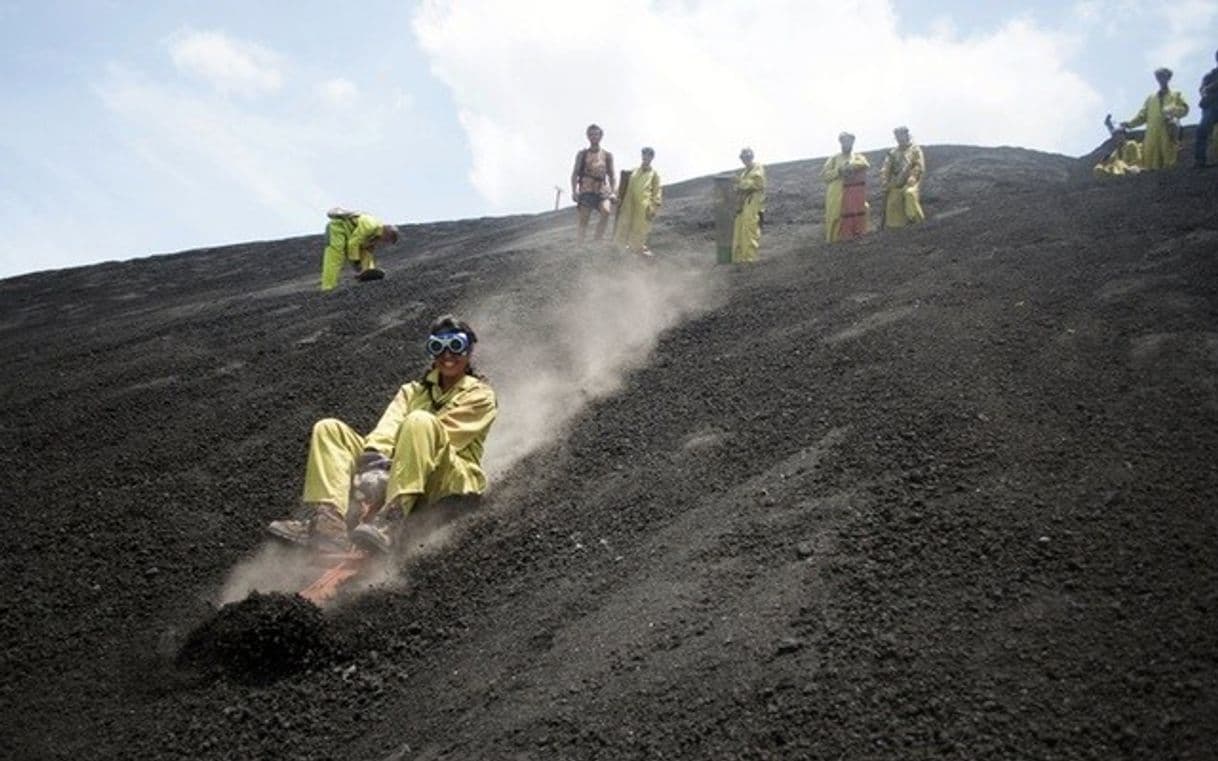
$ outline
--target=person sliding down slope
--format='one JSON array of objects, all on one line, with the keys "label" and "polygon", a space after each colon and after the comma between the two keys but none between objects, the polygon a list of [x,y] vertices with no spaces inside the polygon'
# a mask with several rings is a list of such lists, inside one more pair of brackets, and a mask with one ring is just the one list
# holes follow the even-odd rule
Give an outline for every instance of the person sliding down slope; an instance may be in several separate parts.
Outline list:
[{"label": "person sliding down slope", "polygon": [[[433,361],[422,378],[402,385],[371,433],[364,438],[339,419],[324,419],[314,424],[308,455],[302,504],[295,516],[271,522],[266,529],[273,537],[296,544],[341,548],[347,546],[347,525],[354,525],[349,539],[362,548],[383,554],[397,543],[402,520],[419,502],[431,503],[449,496],[482,495],[488,483],[480,464],[487,435],[497,413],[496,397],[490,386],[475,373],[471,363],[476,334],[468,324],[447,314],[433,322],[424,347]],[[383,506],[371,505],[366,515],[353,514],[359,507],[349,503],[348,485],[378,471],[387,475]]]}]

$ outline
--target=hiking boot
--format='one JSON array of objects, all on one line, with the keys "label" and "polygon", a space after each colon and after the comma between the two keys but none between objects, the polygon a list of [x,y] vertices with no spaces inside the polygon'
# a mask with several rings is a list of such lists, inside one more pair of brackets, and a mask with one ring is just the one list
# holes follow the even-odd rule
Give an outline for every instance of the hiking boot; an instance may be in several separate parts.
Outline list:
[{"label": "hiking boot", "polygon": [[311,546],[318,550],[342,552],[350,549],[350,543],[347,527],[344,519],[333,506],[322,504],[316,511],[312,527],[311,540]]},{"label": "hiking boot", "polygon": [[327,549],[347,549],[347,540],[345,523],[334,507],[328,504],[304,503],[297,508],[289,518],[272,521],[265,530],[273,537],[295,545]]},{"label": "hiking boot", "polygon": [[351,540],[357,546],[368,551],[380,554],[387,554],[397,542],[404,517],[404,513],[401,506],[395,503],[384,507],[369,521],[362,523],[351,532]]}]

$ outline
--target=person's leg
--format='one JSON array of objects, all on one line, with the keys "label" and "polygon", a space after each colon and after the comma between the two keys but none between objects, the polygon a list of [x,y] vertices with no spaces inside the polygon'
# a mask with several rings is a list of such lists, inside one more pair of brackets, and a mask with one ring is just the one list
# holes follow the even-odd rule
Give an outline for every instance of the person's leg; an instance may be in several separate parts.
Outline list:
[{"label": "person's leg", "polygon": [[891,188],[886,191],[885,206],[885,228],[891,228],[904,227],[907,223],[907,219],[905,211],[903,189],[901,188]]},{"label": "person's leg", "polygon": [[354,460],[363,450],[365,439],[342,421],[334,418],[319,420],[313,427],[308,455],[302,501],[309,503],[320,503],[332,505],[340,515],[345,515]]},{"label": "person's leg", "polygon": [[347,544],[346,527],[343,516],[347,508],[350,474],[354,458],[363,449],[363,438],[341,421],[334,419],[324,419],[314,425],[306,468],[305,484],[300,507],[290,517],[273,521],[267,527],[267,532],[278,539],[301,545],[320,545],[340,549]]},{"label": "person's leg", "polygon": [[597,209],[599,216],[596,231],[596,240],[599,241],[603,239],[611,214],[611,205],[607,197],[598,204]]},{"label": "person's leg", "polygon": [[352,534],[353,540],[367,549],[383,552],[388,551],[398,539],[395,535],[403,519],[421,501],[431,502],[452,494],[480,493],[485,487],[485,477],[472,465],[454,454],[445,430],[435,415],[427,411],[417,410],[408,414],[399,429],[387,486],[385,505],[371,522],[360,525]]},{"label": "person's leg", "polygon": [[580,198],[577,205],[578,225],[578,240],[581,244],[585,240],[587,228],[592,209]]},{"label": "person's leg", "polygon": [[1218,107],[1212,107],[1203,110],[1194,138],[1194,158],[1196,166],[1201,167],[1207,165],[1207,154],[1212,129],[1218,121]]},{"label": "person's leg", "polygon": [[920,204],[920,194],[918,185],[907,186],[902,193],[904,206],[903,210],[906,220],[911,224],[916,224],[925,221],[925,216],[922,208]]},{"label": "person's leg", "polygon": [[321,291],[329,291],[337,286],[342,266],[345,260],[346,232],[341,222],[334,220],[327,225],[327,245],[323,253],[321,284]]}]

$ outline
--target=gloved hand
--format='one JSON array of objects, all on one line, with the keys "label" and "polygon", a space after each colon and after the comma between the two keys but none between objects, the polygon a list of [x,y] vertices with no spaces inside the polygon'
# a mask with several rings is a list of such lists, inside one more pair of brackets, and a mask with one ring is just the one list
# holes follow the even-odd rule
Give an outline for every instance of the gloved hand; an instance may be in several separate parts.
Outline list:
[{"label": "gloved hand", "polygon": [[362,473],[375,470],[389,471],[392,460],[376,450],[365,450],[355,459],[355,473]]}]

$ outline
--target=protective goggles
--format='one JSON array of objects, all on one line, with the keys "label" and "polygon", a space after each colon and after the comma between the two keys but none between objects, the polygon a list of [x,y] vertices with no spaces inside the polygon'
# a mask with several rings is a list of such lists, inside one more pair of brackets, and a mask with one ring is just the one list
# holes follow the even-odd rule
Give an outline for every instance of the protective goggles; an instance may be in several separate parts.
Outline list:
[{"label": "protective goggles", "polygon": [[429,335],[426,344],[426,352],[433,357],[438,357],[446,351],[456,355],[465,355],[470,351],[472,345],[468,335],[463,332]]}]

